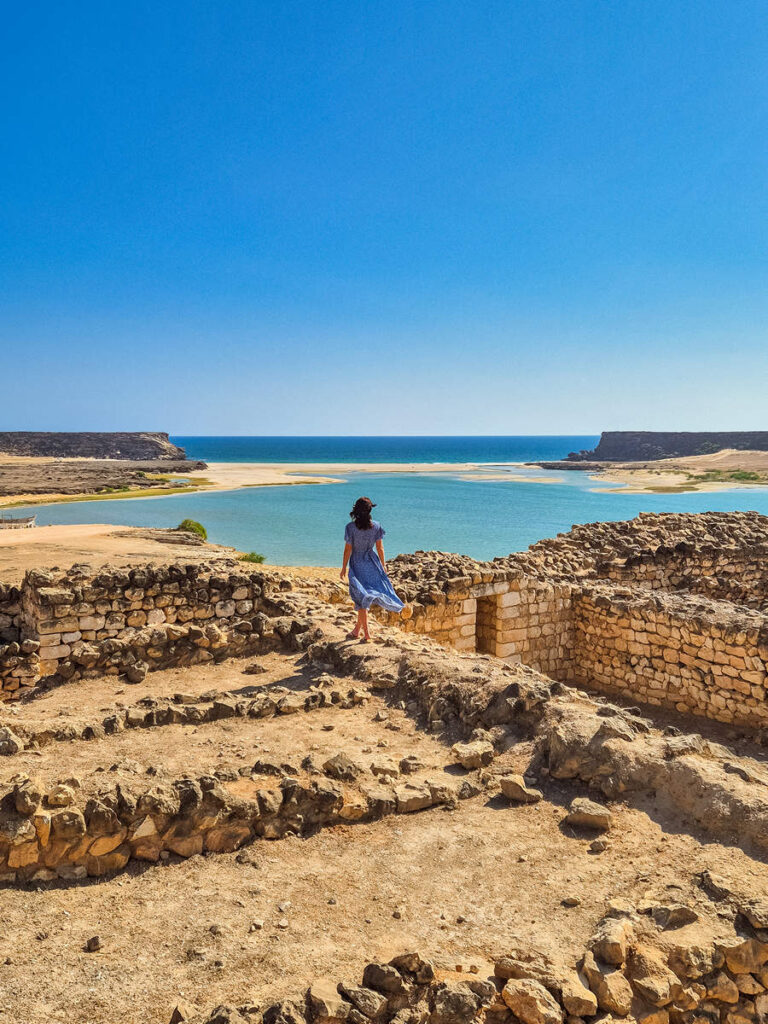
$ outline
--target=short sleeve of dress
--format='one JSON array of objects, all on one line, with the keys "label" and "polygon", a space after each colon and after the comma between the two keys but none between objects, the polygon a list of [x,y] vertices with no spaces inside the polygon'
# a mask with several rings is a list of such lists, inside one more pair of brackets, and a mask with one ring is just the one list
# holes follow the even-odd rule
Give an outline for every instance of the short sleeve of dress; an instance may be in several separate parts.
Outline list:
[{"label": "short sleeve of dress", "polygon": [[344,539],[346,544],[352,544],[352,523],[347,523],[345,528],[344,535]]},{"label": "short sleeve of dress", "polygon": [[381,525],[382,524],[376,523],[375,541],[381,540],[385,535],[385,531]]}]

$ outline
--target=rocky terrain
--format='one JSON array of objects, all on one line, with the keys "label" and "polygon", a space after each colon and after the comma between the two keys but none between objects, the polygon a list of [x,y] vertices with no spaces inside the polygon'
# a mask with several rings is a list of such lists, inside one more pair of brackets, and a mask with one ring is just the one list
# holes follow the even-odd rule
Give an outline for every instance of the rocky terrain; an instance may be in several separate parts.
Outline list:
[{"label": "rocky terrain", "polygon": [[[549,683],[532,672],[441,650],[427,641],[402,639],[391,629],[372,650],[343,641],[344,613],[264,578],[270,601],[252,659],[217,661],[204,633],[192,666],[153,673],[136,687],[118,673],[48,690],[6,711],[2,748],[6,782],[1,833],[6,862],[5,998],[27,1020],[222,1021],[350,1019],[361,1002],[379,1021],[412,1012],[420,1019],[520,1021],[610,1014],[638,1020],[697,999],[729,1013],[745,1013],[741,988],[761,985],[754,927],[762,891],[751,875],[766,833],[758,750],[747,737],[718,740],[674,734],[648,717]],[[754,963],[751,981],[728,966],[717,947],[745,949]],[[509,893],[528,910],[522,915],[509,907]],[[139,957],[126,956],[140,935]],[[398,960],[416,944],[421,954]]]},{"label": "rocky terrain", "polygon": [[[4,597],[12,628],[58,622],[63,651],[19,634],[17,659],[40,657],[41,643],[58,671],[0,707],[0,881],[3,903],[0,1011],[27,1024],[67,1021],[132,1024],[392,1024],[615,1024],[761,1024],[768,1012],[768,773],[763,733],[631,702],[553,680],[530,666],[471,651],[461,653],[396,627],[380,625],[373,645],[347,640],[350,615],[325,577],[257,570],[221,556],[214,562],[41,573]],[[652,517],[637,525],[613,524],[547,542],[527,553],[527,571],[620,574],[630,566],[659,566],[660,526]],[[469,560],[425,553],[399,566],[418,596],[450,592],[454,581],[495,570]],[[732,555],[733,522],[682,518],[676,528]],[[759,553],[762,523],[745,517],[746,545]]]},{"label": "rocky terrain", "polygon": [[205,469],[205,463],[183,459],[158,461],[104,460],[89,459],[60,461],[55,459],[36,459],[32,461],[4,459],[0,453],[0,498],[5,496],[20,500],[22,496],[37,497],[47,495],[69,496],[74,495],[119,493],[124,491],[152,489],[171,489],[179,486],[179,478],[192,471]]},{"label": "rocky terrain", "polygon": [[30,457],[109,459],[126,459],[136,461],[164,460],[183,461],[187,458],[183,449],[171,443],[167,433],[152,432],[0,432],[0,454]]}]

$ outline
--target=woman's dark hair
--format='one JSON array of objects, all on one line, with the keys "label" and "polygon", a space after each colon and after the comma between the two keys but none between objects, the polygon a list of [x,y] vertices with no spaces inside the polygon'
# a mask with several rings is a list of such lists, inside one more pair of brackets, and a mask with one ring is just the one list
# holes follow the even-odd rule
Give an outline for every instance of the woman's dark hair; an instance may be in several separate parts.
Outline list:
[{"label": "woman's dark hair", "polygon": [[350,514],[351,518],[353,518],[357,527],[363,530],[367,530],[372,528],[371,510],[376,505],[367,497],[359,497],[355,503]]}]

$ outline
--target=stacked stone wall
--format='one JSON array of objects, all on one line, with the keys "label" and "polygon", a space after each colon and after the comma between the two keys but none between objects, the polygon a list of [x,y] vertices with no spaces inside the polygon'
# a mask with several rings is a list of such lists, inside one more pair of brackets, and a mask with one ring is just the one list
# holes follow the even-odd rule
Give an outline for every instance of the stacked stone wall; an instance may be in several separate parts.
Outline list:
[{"label": "stacked stone wall", "polygon": [[[641,515],[629,522],[586,524],[556,538],[540,541],[527,551],[483,564],[462,556],[423,552],[394,559],[394,577],[402,593],[413,602],[413,617],[405,627],[461,650],[476,650],[530,666],[550,677],[721,721],[753,726],[765,725],[765,680],[768,657],[768,518],[752,513],[706,513],[698,515]],[[475,599],[475,623],[470,622]]]},{"label": "stacked stone wall", "polygon": [[31,641],[22,641],[22,601],[19,587],[0,585],[0,696],[5,693],[10,693],[28,684],[30,680],[35,678],[38,668],[36,645]]},{"label": "stacked stone wall", "polygon": [[249,642],[263,631],[264,576],[260,573],[243,573],[235,562],[141,567],[92,574],[76,567],[63,575],[35,570],[28,572],[20,588],[0,586],[0,700],[19,696],[45,678],[71,679],[126,673],[131,681],[139,681],[149,669],[220,659],[230,654],[247,653]]},{"label": "stacked stone wall", "polygon": [[569,586],[525,578],[506,585],[507,590],[497,598],[495,655],[506,660],[523,663],[549,675],[566,671],[570,664],[572,645],[572,617]]},{"label": "stacked stone wall", "polygon": [[21,608],[21,592],[16,586],[7,586],[0,583],[0,644],[5,644],[19,639],[20,634]]},{"label": "stacked stone wall", "polygon": [[435,603],[421,607],[411,619],[405,620],[388,613],[380,613],[374,609],[381,619],[397,625],[405,631],[424,634],[446,647],[461,651],[475,651],[477,647],[477,616],[478,600],[468,589],[465,596],[449,600],[437,598]]},{"label": "stacked stone wall", "polygon": [[663,550],[617,565],[611,565],[606,568],[598,567],[598,576],[619,583],[637,585],[654,590],[683,591],[762,610],[768,610],[768,573],[765,554],[752,554],[743,551],[689,550],[686,544],[684,552]]},{"label": "stacked stone wall", "polygon": [[768,616],[758,612],[739,613],[727,603],[699,600],[692,608],[691,601],[674,594],[638,595],[637,591],[615,592],[608,588],[584,588],[573,593],[573,650],[570,665],[552,675],[599,690],[620,694],[639,701],[721,721],[750,726],[763,725],[768,721],[766,674],[768,670]]}]

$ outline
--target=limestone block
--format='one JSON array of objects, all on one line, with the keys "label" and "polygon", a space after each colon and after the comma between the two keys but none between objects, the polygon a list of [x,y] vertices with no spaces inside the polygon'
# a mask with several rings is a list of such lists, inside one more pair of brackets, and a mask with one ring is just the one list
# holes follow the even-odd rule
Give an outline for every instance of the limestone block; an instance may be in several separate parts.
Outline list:
[{"label": "limestone block", "polygon": [[71,646],[67,644],[56,644],[58,645],[47,647],[41,647],[40,652],[41,661],[51,662],[52,661],[57,661],[63,658],[68,657],[71,653]]}]

